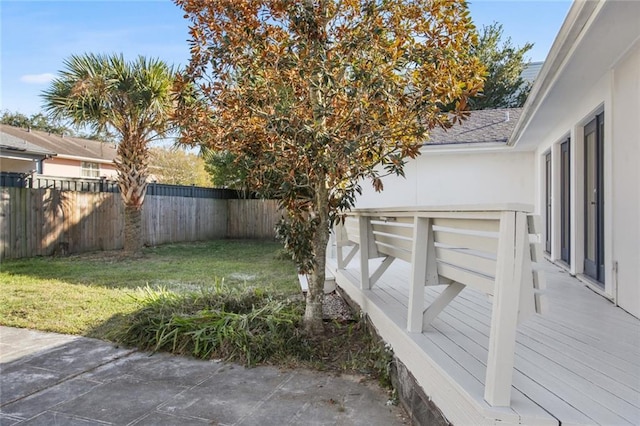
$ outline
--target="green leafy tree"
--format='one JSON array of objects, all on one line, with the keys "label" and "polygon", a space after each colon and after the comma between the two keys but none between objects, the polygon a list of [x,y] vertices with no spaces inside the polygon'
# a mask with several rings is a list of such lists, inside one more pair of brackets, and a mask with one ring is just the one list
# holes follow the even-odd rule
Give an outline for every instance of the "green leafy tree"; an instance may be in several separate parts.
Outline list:
[{"label": "green leafy tree", "polygon": [[202,157],[178,147],[169,149],[163,148],[150,148],[150,154],[149,169],[153,179],[159,183],[178,185],[194,185],[202,187],[212,187],[211,179],[205,169],[205,162]]},{"label": "green leafy tree", "polygon": [[42,113],[38,113],[27,116],[21,113],[4,110],[0,116],[0,123],[16,127],[27,128],[58,134],[63,134],[71,136],[75,136],[75,132],[69,127],[63,124],[58,120],[54,120]]},{"label": "green leafy tree", "polygon": [[109,132],[108,129],[105,128],[101,130],[81,131],[76,131],[76,135],[80,138],[92,140],[99,141],[107,143],[117,144],[118,141],[117,136]]},{"label": "green leafy tree", "polygon": [[[416,157],[430,130],[436,127],[448,127],[462,116],[467,100],[482,88],[483,68],[470,49],[476,42],[476,35],[465,2],[453,0],[243,0],[229,1],[175,0],[191,21],[191,59],[183,81],[184,86],[196,83],[194,95],[182,100],[176,115],[183,128],[182,140],[203,143],[215,151],[226,151],[250,165],[247,178],[248,184],[265,194],[278,197],[289,219],[279,228],[286,246],[292,252],[301,273],[310,275],[304,319],[305,328],[313,334],[323,332],[322,307],[325,274],[325,254],[332,224],[341,218],[341,212],[353,206],[363,179],[370,179],[377,190],[381,190],[383,174],[402,174],[406,157]],[[443,113],[440,106],[454,103],[453,115]]]},{"label": "green leafy tree", "polygon": [[209,174],[214,186],[235,189],[243,193],[248,194],[252,189],[249,184],[249,176],[252,165],[244,158],[240,158],[229,150],[215,151],[203,146],[201,149],[201,156],[205,162],[205,171]]},{"label": "green leafy tree", "polygon": [[483,91],[477,96],[469,99],[469,109],[476,110],[498,108],[504,108],[523,107],[531,87],[530,83],[524,81],[521,76],[527,62],[525,58],[526,53],[533,47],[533,43],[527,43],[522,47],[513,46],[510,36],[503,41],[503,26],[495,22],[490,25],[484,26],[479,36],[478,44],[472,48],[473,54],[478,56],[480,60],[486,67],[486,78]]},{"label": "green leafy tree", "polygon": [[65,61],[65,68],[51,84],[50,88],[42,93],[46,111],[55,119],[67,119],[77,126],[88,126],[97,134],[106,131],[116,136],[118,144],[116,164],[120,191],[125,205],[125,231],[124,251],[137,254],[142,248],[141,213],[147,186],[149,154],[149,143],[156,139],[165,137],[170,130],[170,119],[174,106],[173,90],[176,72],[161,60],[138,57],[135,61],[127,62],[122,55],[105,55],[85,54],[78,56],[72,56]]}]

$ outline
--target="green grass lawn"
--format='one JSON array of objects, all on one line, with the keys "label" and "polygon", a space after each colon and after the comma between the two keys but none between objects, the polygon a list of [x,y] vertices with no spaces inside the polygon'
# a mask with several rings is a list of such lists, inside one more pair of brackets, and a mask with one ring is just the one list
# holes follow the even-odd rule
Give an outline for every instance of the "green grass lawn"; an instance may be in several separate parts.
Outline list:
[{"label": "green grass lawn", "polygon": [[220,240],[209,242],[167,245],[145,249],[143,257],[134,259],[123,258],[119,252],[99,252],[59,258],[35,258],[3,261],[0,267],[0,324],[11,326],[104,338],[115,323],[140,308],[139,300],[144,288],[163,289],[178,293],[206,290],[223,282],[230,287],[252,286],[277,293],[296,294],[299,289],[294,263],[279,258],[280,244],[269,242]]},{"label": "green grass lawn", "polygon": [[50,257],[2,261],[0,268],[0,325],[89,336],[151,351],[157,350],[205,358],[220,358],[249,365],[261,363],[355,372],[378,378],[385,386],[389,385],[391,354],[361,318],[345,322],[325,321],[325,334],[308,336],[301,327],[304,308],[294,263],[282,255],[281,245],[269,242],[220,240],[209,242],[167,245],[146,249],[140,258],[124,258],[121,252],[97,252],[60,258]]}]

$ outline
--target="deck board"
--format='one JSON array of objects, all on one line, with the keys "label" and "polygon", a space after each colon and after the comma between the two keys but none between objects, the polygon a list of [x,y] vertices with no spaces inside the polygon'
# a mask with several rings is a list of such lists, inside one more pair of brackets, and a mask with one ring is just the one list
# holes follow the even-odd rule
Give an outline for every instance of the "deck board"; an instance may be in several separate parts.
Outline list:
[{"label": "deck board", "polygon": [[[547,291],[548,313],[534,316],[518,326],[511,410],[530,423],[549,421],[548,413],[563,424],[640,424],[640,321],[585,287],[582,283],[548,262],[543,262],[542,266],[547,276]],[[465,389],[482,410],[488,410],[483,398],[491,314],[491,301],[485,294],[466,288],[451,302],[424,332],[411,334],[411,338],[460,385]],[[406,333],[406,328],[410,266],[405,262],[396,260],[371,290],[364,291],[369,300],[390,316],[400,332]],[[346,278],[357,287],[359,271],[355,262],[348,270],[341,270],[337,280]],[[443,287],[425,287],[425,307],[435,299]]]},{"label": "deck board", "polygon": [[[484,370],[487,366],[478,361],[472,365],[475,375],[465,368],[460,368],[460,358],[465,357],[466,362],[470,363],[474,361],[465,355],[462,349],[451,342],[429,333],[411,333],[412,339],[445,371],[454,379],[456,383],[467,390],[466,397],[473,400],[481,409],[494,414],[502,421],[507,420],[507,423],[519,423],[521,418],[533,419],[536,425],[549,425],[558,423],[549,414],[516,389],[513,395],[511,408],[492,408],[483,400],[484,386]],[[381,289],[365,291],[369,301],[384,309],[388,309],[387,314],[399,329],[405,329],[407,320],[406,295],[394,288],[385,287],[383,291]],[[347,278],[352,284],[357,285],[358,270],[350,269],[342,272],[342,276]],[[405,279],[398,275],[396,270],[395,279]],[[479,367],[483,371],[478,375]],[[464,424],[472,424],[463,421]]]}]

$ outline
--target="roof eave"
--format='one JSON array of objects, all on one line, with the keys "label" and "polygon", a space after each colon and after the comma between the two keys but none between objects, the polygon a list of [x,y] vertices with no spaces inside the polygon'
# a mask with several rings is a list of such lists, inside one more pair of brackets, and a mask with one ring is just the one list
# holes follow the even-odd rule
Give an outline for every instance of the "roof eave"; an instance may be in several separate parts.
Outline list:
[{"label": "roof eave", "polygon": [[81,161],[98,163],[103,164],[114,164],[114,160],[104,159],[92,157],[88,157],[72,155],[64,154],[57,154],[57,157],[61,159],[67,159]]},{"label": "roof eave", "polygon": [[581,39],[590,21],[602,7],[604,2],[590,0],[586,1],[574,1],[553,44],[536,80],[533,85],[525,103],[521,116],[507,142],[508,146],[515,147],[518,143],[529,124],[570,58],[575,47]]},{"label": "roof eave", "polygon": [[498,152],[513,149],[504,142],[474,142],[472,143],[456,143],[424,144],[419,151],[422,153],[457,153]]}]

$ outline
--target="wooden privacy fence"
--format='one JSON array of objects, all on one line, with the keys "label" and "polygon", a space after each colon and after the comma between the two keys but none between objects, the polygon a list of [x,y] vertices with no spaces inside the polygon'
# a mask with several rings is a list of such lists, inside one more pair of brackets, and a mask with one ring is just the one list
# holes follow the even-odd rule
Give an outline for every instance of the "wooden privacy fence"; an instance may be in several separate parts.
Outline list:
[{"label": "wooden privacy fence", "polygon": [[[124,208],[120,195],[116,193],[63,191],[51,189],[11,188],[0,188],[0,259],[50,255],[60,252],[78,253],[90,251],[119,249],[123,247]],[[280,217],[276,201],[248,199],[237,200],[147,195],[142,216],[143,238],[146,245],[206,240],[221,238],[274,239],[274,225]]]},{"label": "wooden privacy fence", "polygon": [[[467,286],[491,295],[493,299],[484,399],[492,406],[509,406],[517,324],[541,308],[540,290],[544,287],[542,278],[532,264],[542,259],[534,217],[529,215],[527,207],[518,205],[495,206],[478,206],[393,209],[359,209],[350,214],[343,226],[337,228],[337,253],[338,269],[345,269],[358,253],[361,289],[369,290],[396,258],[411,264],[410,288],[407,319],[407,332],[422,333],[452,300]],[[425,306],[425,286],[445,285],[441,293],[429,306]],[[374,271],[369,270],[369,259],[383,258]]]}]

